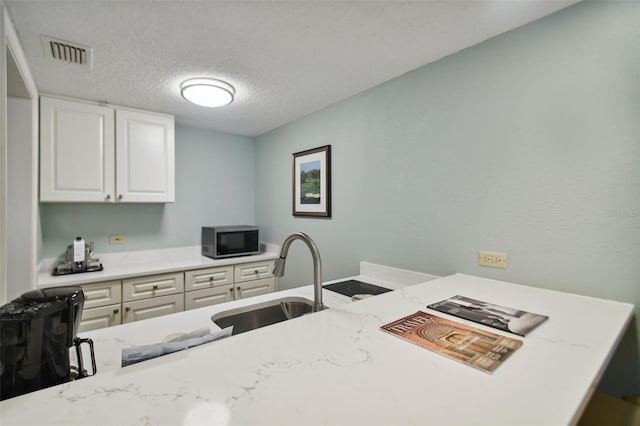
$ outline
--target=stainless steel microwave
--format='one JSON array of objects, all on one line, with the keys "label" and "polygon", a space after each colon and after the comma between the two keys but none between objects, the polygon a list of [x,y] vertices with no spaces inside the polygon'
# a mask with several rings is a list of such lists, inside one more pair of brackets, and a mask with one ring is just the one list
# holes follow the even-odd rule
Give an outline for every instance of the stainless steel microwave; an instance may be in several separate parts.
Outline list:
[{"label": "stainless steel microwave", "polygon": [[239,225],[237,226],[209,227],[202,227],[202,255],[208,257],[216,259],[223,258],[251,255],[260,253],[259,237],[259,228],[255,226],[249,226]]}]

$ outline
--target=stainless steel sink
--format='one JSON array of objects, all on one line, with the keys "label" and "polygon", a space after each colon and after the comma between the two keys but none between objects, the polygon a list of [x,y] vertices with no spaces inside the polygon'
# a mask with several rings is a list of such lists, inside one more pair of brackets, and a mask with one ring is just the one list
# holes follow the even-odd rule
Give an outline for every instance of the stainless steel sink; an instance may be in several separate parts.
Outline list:
[{"label": "stainless steel sink", "polygon": [[287,297],[225,311],[213,315],[211,319],[215,324],[222,328],[234,325],[233,335],[239,334],[247,331],[281,322],[290,319],[296,318],[312,312],[313,308],[313,301],[299,297]]}]

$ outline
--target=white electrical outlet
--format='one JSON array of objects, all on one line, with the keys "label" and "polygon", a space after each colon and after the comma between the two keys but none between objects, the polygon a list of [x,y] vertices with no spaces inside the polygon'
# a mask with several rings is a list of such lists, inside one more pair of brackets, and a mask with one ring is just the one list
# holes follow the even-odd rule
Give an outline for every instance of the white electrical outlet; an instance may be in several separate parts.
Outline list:
[{"label": "white electrical outlet", "polygon": [[109,244],[124,244],[125,240],[125,236],[123,235],[111,235],[109,238]]},{"label": "white electrical outlet", "polygon": [[507,254],[505,253],[494,252],[484,251],[478,251],[478,262],[480,266],[485,266],[503,269],[507,269]]}]

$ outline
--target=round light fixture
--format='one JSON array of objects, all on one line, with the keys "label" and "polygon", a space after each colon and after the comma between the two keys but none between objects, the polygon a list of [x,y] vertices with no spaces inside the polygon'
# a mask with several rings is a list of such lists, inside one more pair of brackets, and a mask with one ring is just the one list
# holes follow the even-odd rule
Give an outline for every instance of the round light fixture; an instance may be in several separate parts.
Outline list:
[{"label": "round light fixture", "polygon": [[183,81],[180,86],[182,96],[188,101],[200,106],[209,107],[218,107],[228,105],[234,100],[235,90],[230,84],[220,80],[208,78],[194,78]]}]

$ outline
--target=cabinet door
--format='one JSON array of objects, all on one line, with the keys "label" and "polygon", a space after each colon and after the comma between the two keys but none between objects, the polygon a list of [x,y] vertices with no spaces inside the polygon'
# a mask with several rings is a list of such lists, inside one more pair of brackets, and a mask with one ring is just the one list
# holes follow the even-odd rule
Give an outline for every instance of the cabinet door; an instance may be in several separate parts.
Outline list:
[{"label": "cabinet door", "polygon": [[182,293],[168,296],[157,297],[131,302],[123,303],[123,315],[122,322],[127,323],[180,312],[184,310],[184,296]]},{"label": "cabinet door", "polygon": [[174,120],[172,116],[122,109],[116,109],[116,157],[117,161],[116,180],[117,198],[119,202],[175,202],[175,187]]},{"label": "cabinet door", "polygon": [[40,201],[67,202],[112,202],[114,194],[114,113],[112,108],[97,105],[42,96],[40,100],[40,145],[41,152],[40,161]]},{"label": "cabinet door", "polygon": [[183,273],[175,273],[171,274],[165,274],[139,277],[123,280],[123,301],[127,302],[137,300],[179,293],[183,294],[184,288],[184,277]]},{"label": "cabinet door", "polygon": [[261,262],[256,262],[241,264],[235,266],[235,283],[244,282],[259,279],[273,277],[273,273],[272,273],[275,261],[263,261]]},{"label": "cabinet door", "polygon": [[234,275],[234,266],[227,266],[225,267],[220,267],[189,271],[185,272],[185,291],[188,291],[202,289],[207,289],[216,286],[228,285],[233,283]]},{"label": "cabinet door", "polygon": [[120,304],[122,300],[121,283],[119,280],[115,281],[102,282],[91,284],[81,285],[84,295],[84,310],[97,307],[115,304]]},{"label": "cabinet door", "polygon": [[188,310],[222,303],[234,300],[233,284],[229,285],[219,286],[186,292],[185,295],[185,309]]},{"label": "cabinet door", "polygon": [[275,278],[264,278],[266,279],[256,280],[239,284],[236,284],[235,297],[237,299],[242,299],[255,296],[267,294],[275,291]]},{"label": "cabinet door", "polygon": [[104,306],[93,308],[83,310],[82,316],[79,328],[79,332],[84,332],[121,324],[122,320],[121,309],[121,304],[113,304],[115,305]]}]

